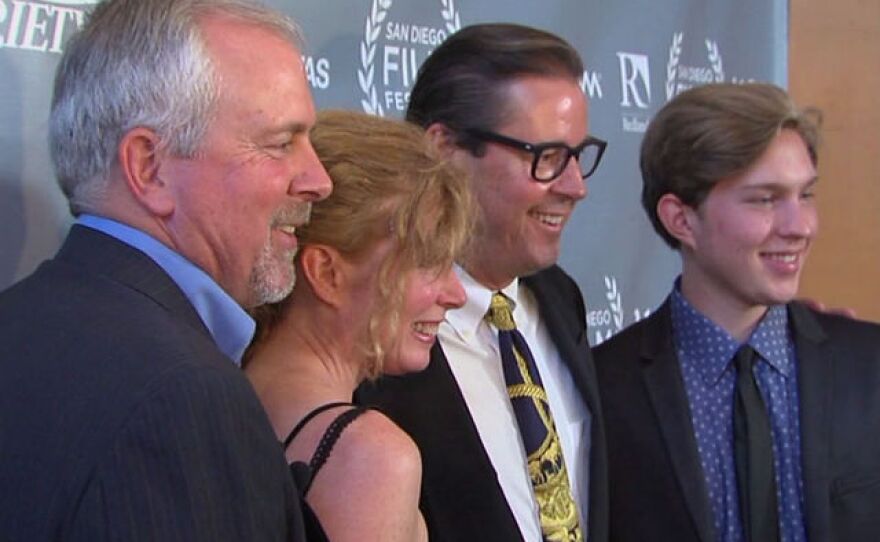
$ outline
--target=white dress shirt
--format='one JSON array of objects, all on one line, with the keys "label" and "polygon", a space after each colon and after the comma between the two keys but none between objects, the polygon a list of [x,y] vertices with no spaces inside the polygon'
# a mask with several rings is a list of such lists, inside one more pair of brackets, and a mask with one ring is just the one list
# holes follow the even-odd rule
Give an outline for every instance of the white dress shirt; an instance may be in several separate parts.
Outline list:
[{"label": "white dress shirt", "polygon": [[[455,268],[467,294],[467,303],[461,308],[449,312],[439,331],[439,340],[492,464],[497,472],[499,483],[526,541],[542,541],[538,509],[528,472],[526,455],[503,375],[496,331],[483,320],[494,292],[481,285],[459,266]],[[501,291],[515,303],[513,313],[514,321],[530,347],[544,385],[561,444],[574,498],[580,512],[581,527],[586,536],[588,530],[586,521],[589,491],[590,413],[569,372],[539,316],[537,302],[531,292],[516,280]]]}]

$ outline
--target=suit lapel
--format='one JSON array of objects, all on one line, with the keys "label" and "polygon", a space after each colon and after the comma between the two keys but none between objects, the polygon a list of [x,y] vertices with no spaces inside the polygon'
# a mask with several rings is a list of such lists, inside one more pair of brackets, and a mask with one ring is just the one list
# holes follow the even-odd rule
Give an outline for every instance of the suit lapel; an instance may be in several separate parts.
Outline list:
[{"label": "suit lapel", "polygon": [[697,531],[700,539],[709,542],[714,539],[714,531],[712,514],[693,428],[686,394],[672,338],[671,312],[668,299],[652,318],[651,324],[646,330],[641,347],[644,380],[650,402],[659,421],[659,425],[681,492]]},{"label": "suit lapel", "polygon": [[569,368],[575,383],[591,412],[596,413],[600,412],[599,396],[595,369],[589,358],[590,354],[583,317],[579,317],[571,308],[575,302],[581,300],[561,299],[558,290],[548,286],[540,273],[523,279],[524,284],[533,292],[538,303],[540,316],[546,327],[565,365]]},{"label": "suit lapel", "polygon": [[359,391],[358,401],[377,405],[384,410],[418,443],[422,456],[423,467],[422,508],[429,526],[431,539],[442,541],[473,540],[478,532],[480,540],[503,542],[521,540],[521,534],[498,481],[496,472],[483,445],[476,427],[439,342],[432,347],[430,363],[424,371],[399,377],[382,377],[377,394],[374,385],[364,384]]},{"label": "suit lapel", "polygon": [[456,472],[460,473],[461,478],[470,480],[470,490],[487,496],[501,494],[494,469],[483,446],[476,427],[452,373],[439,341],[432,350],[432,359],[429,369],[432,374],[425,379],[426,385],[424,391],[428,399],[436,398],[436,401],[426,401],[431,405],[432,419],[427,420],[432,427],[441,419],[445,430],[441,433],[433,428],[425,433],[436,440],[429,447],[433,450],[439,450]]},{"label": "suit lapel", "polygon": [[87,269],[93,273],[138,291],[154,301],[178,318],[183,318],[188,324],[210,336],[208,331],[195,309],[177,285],[162,268],[144,253],[104,233],[84,226],[74,225],[56,257],[58,261],[70,263]]},{"label": "suit lapel", "polygon": [[832,403],[832,369],[834,362],[828,350],[825,334],[815,317],[802,305],[790,303],[789,311],[798,367],[798,384],[800,405],[801,442],[805,507],[805,514],[809,540],[825,540],[831,535],[830,512],[828,499],[829,469],[830,418]]}]

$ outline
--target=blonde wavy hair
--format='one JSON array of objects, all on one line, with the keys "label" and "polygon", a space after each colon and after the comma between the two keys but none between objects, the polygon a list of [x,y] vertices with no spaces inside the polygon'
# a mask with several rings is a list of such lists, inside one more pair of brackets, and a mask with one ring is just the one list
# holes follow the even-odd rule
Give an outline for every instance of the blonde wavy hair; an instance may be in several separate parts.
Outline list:
[{"label": "blonde wavy hair", "polygon": [[[319,113],[311,138],[318,155],[333,182],[333,191],[327,199],[314,204],[309,224],[296,230],[301,245],[318,244],[329,246],[353,260],[373,250],[380,240],[391,238],[394,244],[392,251],[380,267],[377,283],[377,302],[370,318],[363,342],[367,363],[362,369],[364,377],[373,379],[381,373],[386,353],[380,340],[384,333],[392,336],[398,332],[404,282],[396,279],[417,268],[436,269],[438,273],[446,271],[465,248],[473,224],[474,207],[466,175],[438,156],[420,128],[407,122],[386,119],[351,111],[327,110]],[[279,319],[288,300],[254,310],[258,328],[255,343],[264,340]]]}]

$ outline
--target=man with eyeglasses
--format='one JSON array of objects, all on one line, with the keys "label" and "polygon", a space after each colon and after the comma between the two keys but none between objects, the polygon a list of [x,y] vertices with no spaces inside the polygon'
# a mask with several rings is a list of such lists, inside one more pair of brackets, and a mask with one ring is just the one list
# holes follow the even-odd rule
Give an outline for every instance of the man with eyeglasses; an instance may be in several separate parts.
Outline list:
[{"label": "man with eyeglasses", "polygon": [[407,119],[423,126],[440,151],[470,175],[480,210],[471,247],[456,267],[469,299],[463,308],[450,312],[441,327],[429,367],[419,374],[390,378],[360,392],[359,400],[377,403],[417,441],[423,457],[422,507],[432,541],[603,540],[607,538],[607,492],[604,443],[595,373],[587,339],[583,298],[574,281],[557,266],[562,231],[576,204],[587,195],[585,180],[596,169],[606,143],[589,135],[587,101],[578,83],[584,69],[578,53],[561,38],[537,29],[504,23],[468,26],[450,37],[427,58],[412,89]]}]

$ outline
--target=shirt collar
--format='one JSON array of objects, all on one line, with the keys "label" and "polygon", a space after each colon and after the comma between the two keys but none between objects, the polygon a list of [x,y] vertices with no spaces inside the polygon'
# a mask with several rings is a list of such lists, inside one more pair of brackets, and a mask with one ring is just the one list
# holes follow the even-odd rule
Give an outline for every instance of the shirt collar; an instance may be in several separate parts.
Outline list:
[{"label": "shirt collar", "polygon": [[[680,278],[676,283],[671,295],[671,312],[676,348],[681,349],[683,335],[699,336],[699,340],[688,341],[688,356],[700,362],[696,364],[701,378],[708,386],[717,383],[727,368],[741,344],[722,328],[691,305],[680,292]],[[772,367],[786,377],[790,376],[793,369],[793,363],[787,348],[790,343],[788,336],[787,311],[785,305],[775,305],[770,307],[746,342]]]},{"label": "shirt collar", "polygon": [[785,305],[773,305],[767,312],[751,335],[748,342],[772,367],[787,377],[791,375],[794,369],[793,360],[789,353],[789,348],[792,344],[790,339],[788,321],[788,312]]},{"label": "shirt collar", "polygon": [[110,219],[93,215],[83,214],[77,219],[77,223],[102,232],[144,253],[162,268],[178,286],[191,303],[213,338],[219,349],[235,363],[240,364],[242,355],[253,337],[255,326],[253,319],[205,272],[178,253],[169,248],[143,231]]},{"label": "shirt collar", "polygon": [[[464,306],[447,312],[446,320],[455,332],[461,337],[466,338],[476,333],[489,309],[494,291],[487,288],[481,284],[459,265],[455,264],[454,268],[467,295],[467,300]],[[519,279],[515,279],[507,286],[500,291],[511,300],[514,310],[514,320],[516,316],[516,308],[519,302]]]}]

